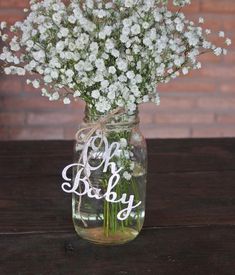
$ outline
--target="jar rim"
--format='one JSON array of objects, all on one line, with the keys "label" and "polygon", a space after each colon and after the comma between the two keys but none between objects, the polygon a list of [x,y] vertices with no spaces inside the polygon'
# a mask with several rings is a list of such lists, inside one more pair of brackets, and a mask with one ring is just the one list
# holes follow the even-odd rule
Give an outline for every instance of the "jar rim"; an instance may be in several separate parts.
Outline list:
[{"label": "jar rim", "polygon": [[[119,114],[115,114],[111,117],[107,123],[105,123],[107,127],[112,126],[116,126],[118,125],[123,126],[127,126],[139,124],[139,112],[138,107],[133,113],[129,113],[127,112]],[[91,114],[89,107],[86,105],[85,111],[85,115],[83,121],[86,124],[94,124],[100,120],[101,120],[107,116],[109,114]]]}]

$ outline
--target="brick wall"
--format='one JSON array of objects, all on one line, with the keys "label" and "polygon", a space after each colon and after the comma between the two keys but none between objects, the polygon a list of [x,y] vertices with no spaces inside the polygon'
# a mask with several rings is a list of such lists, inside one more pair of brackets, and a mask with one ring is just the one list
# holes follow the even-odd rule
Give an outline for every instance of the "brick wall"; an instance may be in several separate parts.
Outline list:
[{"label": "brick wall", "polygon": [[[200,15],[205,17],[207,27],[219,30],[224,29],[234,41],[228,56],[219,58],[209,55],[201,57],[204,65],[202,70],[193,72],[187,77],[182,77],[166,85],[159,87],[161,98],[161,106],[159,107],[149,104],[140,107],[141,127],[146,137],[210,137],[235,136],[235,18],[235,0],[192,0],[193,4],[186,9],[189,16],[194,18]],[[24,79],[17,77],[9,77],[0,75],[0,139],[72,139],[77,127],[82,118],[84,105],[81,101],[68,106],[58,102],[53,103],[40,96],[39,92],[26,85]],[[0,21],[5,20],[13,22],[22,18],[23,14],[21,8],[27,6],[28,0],[0,0]]]}]

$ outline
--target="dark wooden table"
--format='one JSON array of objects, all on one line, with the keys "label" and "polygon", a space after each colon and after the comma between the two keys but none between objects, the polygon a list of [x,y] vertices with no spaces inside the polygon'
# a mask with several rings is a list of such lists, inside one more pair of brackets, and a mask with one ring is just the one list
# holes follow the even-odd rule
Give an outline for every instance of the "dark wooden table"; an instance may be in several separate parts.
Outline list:
[{"label": "dark wooden table", "polygon": [[144,230],[136,240],[126,245],[115,247],[103,247],[93,245],[81,239],[75,234],[71,219],[71,197],[61,191],[62,178],[60,174],[64,166],[72,162],[73,141],[42,141],[0,142],[0,275],[42,275],[46,274],[55,275],[138,274],[142,275],[149,274],[222,275],[235,274],[235,139],[183,139],[179,140],[148,140],[148,147],[149,166],[147,196],[147,213]]}]

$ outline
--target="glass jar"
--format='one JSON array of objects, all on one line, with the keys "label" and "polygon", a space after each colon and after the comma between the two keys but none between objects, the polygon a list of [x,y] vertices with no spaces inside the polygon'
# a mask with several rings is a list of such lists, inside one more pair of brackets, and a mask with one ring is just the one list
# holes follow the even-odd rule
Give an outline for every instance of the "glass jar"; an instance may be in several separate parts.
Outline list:
[{"label": "glass jar", "polygon": [[86,137],[86,141],[82,143],[78,140],[75,145],[75,162],[80,165],[73,167],[73,183],[79,188],[77,194],[73,194],[72,201],[72,212],[75,229],[79,236],[89,241],[97,244],[110,245],[122,244],[132,240],[138,235],[143,225],[145,214],[145,202],[147,163],[146,142],[139,129],[139,121],[138,112],[131,115],[125,114],[113,115],[105,124],[103,128],[94,130],[97,125],[97,121],[103,118],[95,115],[86,107],[84,122],[80,129],[89,130],[88,133],[81,132],[80,136]]}]

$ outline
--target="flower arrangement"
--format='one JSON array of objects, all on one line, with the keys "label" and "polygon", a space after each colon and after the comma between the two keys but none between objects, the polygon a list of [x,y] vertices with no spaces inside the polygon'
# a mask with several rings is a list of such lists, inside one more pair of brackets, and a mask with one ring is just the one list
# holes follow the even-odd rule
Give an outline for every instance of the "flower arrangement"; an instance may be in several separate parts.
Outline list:
[{"label": "flower arrangement", "polygon": [[[130,112],[135,111],[139,103],[151,101],[159,104],[159,96],[156,92],[156,85],[160,83],[166,83],[182,74],[188,74],[190,69],[201,69],[201,64],[197,58],[202,54],[212,51],[215,55],[226,54],[227,50],[211,43],[207,38],[212,30],[202,28],[203,18],[199,18],[199,25],[187,19],[184,14],[180,11],[183,6],[190,4],[190,0],[174,0],[172,4],[179,7],[179,12],[172,12],[167,8],[168,0],[114,0],[110,1],[90,0],[83,1],[73,0],[66,6],[61,0],[31,0],[27,18],[22,22],[17,22],[10,28],[12,35],[4,34],[6,23],[1,22],[1,37],[3,41],[8,41],[8,45],[4,46],[0,58],[9,65],[4,68],[6,74],[16,74],[20,75],[33,74],[33,78],[28,79],[27,83],[41,89],[42,95],[47,97],[51,100],[61,100],[68,105],[72,99],[82,98],[95,113],[104,114],[118,107],[124,107]],[[231,40],[227,38],[224,43],[231,44]],[[224,37],[224,32],[220,32],[219,36]]]},{"label": "flower arrangement", "polygon": [[[4,62],[5,74],[30,75],[27,83],[37,89],[41,89],[42,95],[48,97],[50,101],[61,100],[66,104],[79,98],[86,102],[87,110],[87,123],[78,131],[76,148],[75,165],[69,165],[66,169],[74,166],[73,185],[66,181],[62,186],[65,192],[74,194],[73,201],[73,217],[75,228],[81,236],[94,242],[110,244],[125,242],[134,238],[142,227],[145,213],[144,209],[146,174],[146,149],[145,142],[137,127],[138,121],[136,115],[139,104],[151,101],[159,105],[160,99],[155,87],[161,83],[166,83],[182,74],[187,75],[191,69],[200,69],[199,55],[211,52],[216,55],[227,54],[226,46],[232,44],[222,31],[218,34],[225,43],[224,49],[209,41],[211,30],[202,28],[203,18],[199,18],[198,25],[189,19],[180,11],[185,5],[190,4],[190,0],[173,0],[173,5],[179,8],[175,13],[169,10],[167,0],[114,0],[110,1],[94,0],[72,0],[66,5],[60,0],[31,0],[29,10],[24,10],[28,14],[24,22],[17,22],[8,30],[5,22],[0,23],[0,34],[2,41],[6,43],[0,55],[0,59]],[[63,178],[68,182],[69,177],[63,171]]]}]

